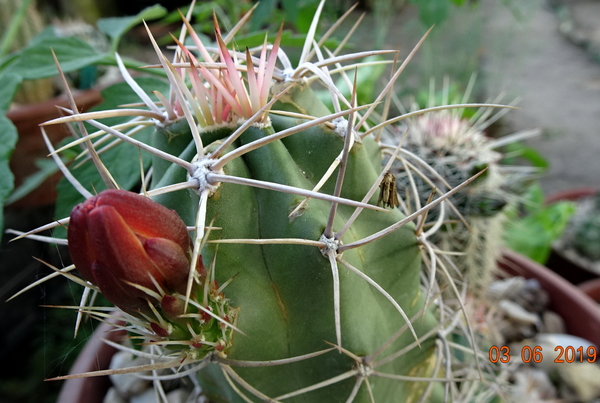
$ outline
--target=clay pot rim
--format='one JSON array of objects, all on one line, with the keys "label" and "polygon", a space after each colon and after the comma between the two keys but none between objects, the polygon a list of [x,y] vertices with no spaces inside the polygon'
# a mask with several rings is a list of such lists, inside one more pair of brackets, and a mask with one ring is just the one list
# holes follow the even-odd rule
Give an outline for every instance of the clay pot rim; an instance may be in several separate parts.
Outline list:
[{"label": "clay pot rim", "polygon": [[[69,374],[77,374],[105,369],[109,367],[113,355],[117,352],[116,348],[106,343],[104,340],[109,340],[117,343],[123,340],[128,333],[124,330],[115,328],[114,322],[103,322],[98,325],[92,336],[86,343],[70,370]],[[105,395],[110,385],[110,381],[107,375],[103,376],[69,379],[65,381],[61,389],[58,397],[56,403],[75,403],[79,402],[92,403],[102,403]]]},{"label": "clay pot rim", "polygon": [[591,298],[591,299],[600,304],[600,278],[590,280],[586,281],[578,285],[578,288]]},{"label": "clay pot rim", "polygon": [[538,280],[543,289],[550,293],[550,308],[564,319],[569,334],[581,337],[600,347],[600,306],[580,289],[546,267],[539,264],[524,256],[512,251],[506,250],[499,261],[499,268],[511,275],[520,275],[528,279],[534,278]]},{"label": "clay pot rim", "polygon": [[592,196],[600,190],[595,187],[583,187],[577,188],[569,189],[557,192],[550,195],[545,200],[546,204],[551,204],[560,201],[576,201],[582,198],[588,197]]}]

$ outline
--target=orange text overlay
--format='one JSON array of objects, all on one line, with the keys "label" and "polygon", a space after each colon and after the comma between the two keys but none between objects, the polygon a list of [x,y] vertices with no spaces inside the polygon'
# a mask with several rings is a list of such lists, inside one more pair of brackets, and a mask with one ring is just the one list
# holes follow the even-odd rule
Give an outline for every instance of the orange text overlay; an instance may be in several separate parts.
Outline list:
[{"label": "orange text overlay", "polygon": [[[525,363],[541,363],[544,359],[544,352],[549,349],[544,350],[541,346],[526,346],[520,347],[516,352],[514,347],[512,352],[510,346],[492,346],[489,350],[489,360],[493,363],[509,363],[516,355],[520,354],[521,361]],[[597,352],[596,347],[591,345],[587,347],[579,346],[580,347],[566,346],[556,346],[553,353],[548,355],[553,358],[555,363],[591,362],[590,363],[596,362]]]}]

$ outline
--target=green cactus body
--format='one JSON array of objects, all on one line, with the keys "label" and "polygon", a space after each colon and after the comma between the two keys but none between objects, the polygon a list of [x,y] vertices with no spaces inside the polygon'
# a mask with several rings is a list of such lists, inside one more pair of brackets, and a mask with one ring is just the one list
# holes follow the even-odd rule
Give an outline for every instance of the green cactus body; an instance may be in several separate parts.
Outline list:
[{"label": "green cactus body", "polygon": [[[134,299],[141,312],[129,312],[131,328],[161,352],[156,360],[171,359],[162,367],[197,365],[195,374],[207,396],[214,402],[282,401],[299,402],[416,402],[432,394],[438,376],[452,378],[454,374],[441,364],[453,360],[446,340],[455,330],[464,336],[460,315],[446,304],[429,305],[443,293],[433,282],[424,293],[421,255],[425,249],[429,264],[436,256],[427,238],[398,208],[376,208],[384,174],[382,153],[387,149],[369,134],[364,114],[357,128],[353,115],[365,112],[332,90],[334,114],[321,102],[303,78],[303,70],[290,67],[287,57],[278,56],[280,35],[269,50],[266,46],[259,50],[260,56],[239,53],[228,50],[217,26],[215,30],[218,46],[214,59],[185,22],[205,65],[179,42],[181,53],[172,65],[156,48],[172,88],[171,100],[159,95],[160,108],[131,78],[118,58],[122,73],[147,107],[143,114],[156,128],[149,145],[95,122],[89,114],[77,114],[50,122],[87,121],[102,131],[152,153],[152,177],[141,192],[181,216],[181,227],[193,227],[190,250],[177,250],[190,264],[186,295],[181,294],[181,283],[169,288],[153,283],[137,287],[129,281],[118,283],[146,293],[148,308]],[[110,169],[95,161],[108,188],[119,186],[110,182]],[[315,77],[328,86],[334,85],[325,67]],[[299,66],[308,66],[310,45],[304,49]],[[94,267],[87,254],[76,251],[81,261]],[[449,192],[424,209],[433,207],[454,193]],[[181,311],[179,301],[190,301],[189,309]],[[421,220],[424,210],[407,217]],[[278,58],[284,66],[281,70],[274,68]],[[89,200],[92,192],[79,190]],[[93,213],[81,208],[84,218]],[[462,340],[474,340],[472,333]],[[313,44],[311,33],[306,44]]]},{"label": "green cactus body", "polygon": [[600,260],[600,213],[596,211],[588,216],[586,221],[580,223],[574,234],[573,245],[575,249],[587,258],[593,261]]},{"label": "green cactus body", "polygon": [[[237,327],[245,333],[235,335],[227,358],[236,360],[259,361],[275,360],[304,355],[328,348],[326,341],[336,344],[333,308],[333,281],[329,260],[314,246],[286,244],[264,245],[208,243],[201,253],[207,268],[216,253],[215,277],[221,283],[235,277],[224,291],[231,304],[240,309]],[[326,225],[331,203],[312,198],[299,214],[290,218],[289,214],[303,198],[296,195],[224,183],[208,201],[207,218],[217,229],[211,232],[210,239],[263,239],[282,238],[319,240]],[[317,126],[264,146],[228,163],[223,170],[227,174],[309,189],[314,186],[343,148],[344,138],[326,126]],[[342,257],[385,288],[412,318],[423,308],[424,299],[419,286],[420,260],[413,225],[408,225],[388,236],[358,249],[345,252]],[[342,346],[359,357],[369,356],[406,323],[391,303],[363,279],[340,266],[340,291]],[[327,380],[352,370],[357,363],[348,356],[335,350],[320,356],[289,364],[257,368],[233,368],[248,383],[270,397],[280,396]],[[358,201],[366,194],[382,168],[377,144],[368,137],[363,143],[356,143],[351,150],[341,197]],[[387,227],[404,218],[398,210],[388,211],[363,211],[344,237],[343,242],[353,242]],[[346,401],[356,381],[353,375],[344,381],[295,397],[294,402]],[[431,339],[401,358],[382,367],[382,372],[405,376],[433,353]],[[231,389],[218,368],[212,367],[199,373],[204,387],[216,401],[236,401],[240,399]],[[185,217],[197,208],[198,196],[187,190],[156,198]],[[406,396],[411,384],[383,379],[369,380],[378,402],[389,396]],[[276,130],[269,126],[248,128],[239,139],[239,147],[271,134]],[[300,124],[296,119],[272,115],[273,125],[279,131]],[[430,312],[415,326],[420,336],[431,329],[435,322]],[[335,227],[341,228],[355,207],[339,206]],[[408,330],[387,351],[397,351],[415,341]],[[184,171],[175,165],[172,170],[171,183],[181,182]],[[363,387],[355,401],[370,401],[367,389]],[[332,194],[334,180],[329,180],[321,191]],[[180,143],[163,143],[162,148],[181,148]],[[159,183],[160,187],[168,184],[168,172]],[[183,124],[181,136],[189,137]]]}]

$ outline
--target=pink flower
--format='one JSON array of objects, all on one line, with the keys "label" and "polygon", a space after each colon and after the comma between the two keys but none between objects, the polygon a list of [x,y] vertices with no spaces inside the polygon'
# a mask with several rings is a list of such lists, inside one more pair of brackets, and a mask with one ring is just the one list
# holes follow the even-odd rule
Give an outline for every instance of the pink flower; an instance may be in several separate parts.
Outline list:
[{"label": "pink flower", "polygon": [[71,212],[68,233],[69,252],[78,271],[86,280],[97,286],[107,299],[128,313],[140,311],[147,312],[149,308],[148,301],[153,304],[159,303],[154,297],[134,285],[140,286],[159,293],[158,285],[163,292],[185,293],[190,264],[191,242],[185,224],[175,212],[147,198],[131,192],[120,190],[106,190],[76,206]]}]

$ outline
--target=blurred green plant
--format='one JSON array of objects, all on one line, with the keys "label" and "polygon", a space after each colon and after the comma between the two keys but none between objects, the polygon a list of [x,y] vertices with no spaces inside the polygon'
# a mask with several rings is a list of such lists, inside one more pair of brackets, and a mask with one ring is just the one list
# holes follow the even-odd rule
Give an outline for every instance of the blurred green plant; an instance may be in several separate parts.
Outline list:
[{"label": "blurred green plant", "polygon": [[[370,56],[361,60],[362,66],[355,71],[348,72],[347,77],[340,77],[335,81],[335,85],[344,96],[350,99],[351,91],[348,83],[353,82],[356,73],[356,93],[357,101],[362,104],[366,104],[374,101],[376,97],[376,91],[381,89],[377,86],[380,84],[386,70],[386,65],[381,63],[385,60],[379,56]],[[316,92],[319,99],[328,107],[332,108],[331,98],[328,90],[321,90]]]},{"label": "blurred green plant", "polygon": [[[84,320],[78,331],[74,336],[73,321],[76,314],[71,310],[47,306],[42,313],[39,321],[35,322],[31,337],[25,340],[22,348],[27,349],[28,353],[4,357],[5,360],[19,357],[20,364],[10,371],[4,371],[0,380],[0,401],[15,403],[55,403],[60,390],[63,384],[56,382],[46,382],[40,383],[40,379],[44,379],[59,375],[69,369],[92,334],[98,322],[90,320]],[[65,282],[52,287],[52,295],[46,295],[42,298],[46,304],[69,306],[77,304],[83,291],[83,287]],[[111,306],[100,293],[97,298],[98,306]]]},{"label": "blurred green plant", "polygon": [[[285,23],[285,28],[282,32],[280,42],[282,46],[300,49],[304,44],[311,20],[318,5],[319,0],[307,0],[299,2],[295,0],[267,0],[254,4],[250,1],[216,0],[200,3],[195,5],[191,15],[192,24],[196,32],[203,42],[216,48],[213,19],[216,17],[222,27],[228,31],[252,8],[256,7],[248,24],[241,27],[235,37],[235,46],[241,49],[245,47],[252,48],[262,46],[266,34],[275,35],[281,23]],[[181,19],[180,12],[185,15],[189,12],[189,6],[170,13],[159,21],[162,25],[179,23]],[[336,20],[341,14],[337,9],[326,3],[323,12],[328,25]],[[339,41],[334,38],[329,38],[323,44],[332,50],[339,45]],[[164,45],[173,41],[170,35],[157,39],[158,44]],[[295,64],[296,60],[296,55],[292,54],[290,58]]]},{"label": "blurred green plant", "polygon": [[409,3],[416,5],[419,10],[419,16],[422,23],[428,27],[434,25],[441,24],[448,16],[453,5],[456,6],[462,6],[467,2],[464,0],[409,0]]},{"label": "blurred green plant", "polygon": [[575,203],[565,201],[546,205],[544,194],[539,184],[533,184],[523,196],[523,200],[517,208],[510,209],[507,213],[509,217],[504,235],[505,241],[511,249],[524,255],[541,264],[545,263],[551,251],[552,242],[561,236],[575,210]]},{"label": "blurred green plant", "polygon": [[[25,11],[30,2],[23,2],[21,6],[15,13],[11,24],[4,33],[0,47],[0,112],[0,207],[4,206],[6,200],[14,189],[14,179],[9,166],[9,161],[17,141],[18,135],[16,128],[6,116],[18,89],[25,81],[56,76],[58,72],[51,49],[61,64],[64,73],[73,72],[92,65],[117,65],[114,53],[126,32],[143,21],[161,18],[166,15],[166,10],[161,6],[148,7],[134,16],[102,19],[98,21],[98,27],[110,40],[110,50],[100,51],[82,39],[75,36],[60,37],[53,27],[48,27],[35,37],[24,47],[12,53],[6,54],[16,36],[15,32],[19,25],[25,22]],[[47,177],[51,168],[47,163],[36,176],[32,178],[8,201],[12,201],[34,189],[41,179]],[[122,61],[127,67],[138,70],[145,64],[138,61],[126,58]],[[165,75],[158,70],[146,69],[145,72],[156,75]],[[3,231],[3,216],[0,216],[0,235]]]},{"label": "blurred green plant", "polygon": [[[526,256],[539,263],[544,264],[550,255],[552,243],[562,235],[571,217],[575,211],[575,204],[567,201],[546,205],[545,196],[540,184],[536,182],[529,182],[527,189],[523,190],[520,202],[509,207],[506,212],[508,219],[505,226],[504,239],[509,248]],[[519,159],[527,161],[531,166],[538,169],[541,174],[548,169],[549,164],[545,157],[535,149],[520,142],[505,145],[506,162],[513,163]]]},{"label": "blurred green plant", "polygon": [[[12,192],[14,179],[9,166],[9,161],[13,150],[16,144],[18,135],[15,127],[10,120],[6,117],[6,113],[20,81],[18,76],[10,74],[4,75],[0,74],[0,80],[3,84],[0,88],[0,208],[4,207],[4,199]],[[4,221],[3,214],[0,214],[0,239],[3,231]]]},{"label": "blurred green plant", "polygon": [[[273,25],[273,22],[280,21],[284,21],[293,27],[297,32],[307,34],[314,15],[319,4],[319,0],[267,0],[260,1],[250,22],[249,29],[252,31],[260,30],[266,26]],[[323,12],[323,23],[328,23],[328,19],[334,20],[339,16],[339,12],[335,7],[331,1],[330,3],[325,5]]]},{"label": "blurred green plant", "polygon": [[[197,3],[192,10],[191,20],[195,21],[193,25],[196,32],[199,35],[203,34],[212,36],[214,31],[213,18],[213,14],[218,19],[221,26],[228,31],[236,24],[236,22],[252,8],[252,3],[247,0],[240,1],[238,0],[216,0],[212,1],[205,1]],[[180,12],[187,16],[190,6],[188,5],[170,13],[160,20],[160,24],[175,24],[179,27],[181,19]]]}]

